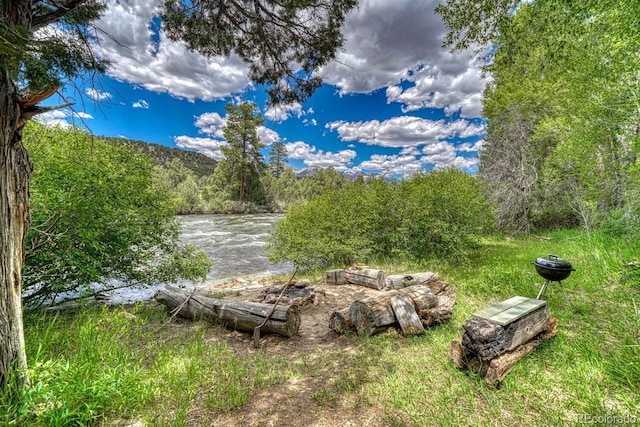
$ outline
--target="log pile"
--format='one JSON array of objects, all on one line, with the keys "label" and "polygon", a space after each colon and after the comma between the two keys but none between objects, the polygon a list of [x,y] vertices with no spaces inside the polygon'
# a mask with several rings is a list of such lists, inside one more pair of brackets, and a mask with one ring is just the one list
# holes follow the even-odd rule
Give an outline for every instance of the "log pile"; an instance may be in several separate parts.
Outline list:
[{"label": "log pile", "polygon": [[[352,302],[350,306],[338,310],[332,313],[329,320],[329,327],[339,333],[355,332],[359,335],[374,335],[390,328],[399,327],[405,336],[423,334],[425,327],[447,322],[451,317],[455,303],[453,296],[454,289],[441,279],[438,274],[429,272],[412,275],[404,275],[390,276],[384,280],[387,290],[382,291],[382,286],[378,288],[381,292],[374,296]],[[344,278],[348,283],[372,287],[365,283],[375,283],[361,278],[366,277],[370,279],[374,277],[377,284],[380,277],[384,278],[384,273],[380,270],[360,269],[358,274],[347,272],[348,268],[344,273]],[[395,284],[389,287],[389,277],[393,278]]]},{"label": "log pile", "polygon": [[545,303],[533,311],[513,321],[504,324],[483,318],[475,317],[466,321],[463,325],[464,332],[461,338],[454,339],[450,344],[449,357],[456,367],[463,370],[473,372],[481,376],[486,383],[493,386],[499,386],[509,372],[517,362],[535,350],[540,343],[557,335],[557,320],[550,317],[548,305]]},{"label": "log pile", "polygon": [[240,302],[222,299],[211,298],[200,294],[171,286],[167,286],[158,291],[155,297],[159,302],[165,305],[181,316],[190,319],[201,319],[217,323],[222,323],[233,329],[253,332],[255,328],[263,323],[269,315],[269,318],[265,325],[261,327],[261,331],[280,335],[289,338],[298,334],[301,318],[299,307],[295,305],[277,305],[249,302]]}]

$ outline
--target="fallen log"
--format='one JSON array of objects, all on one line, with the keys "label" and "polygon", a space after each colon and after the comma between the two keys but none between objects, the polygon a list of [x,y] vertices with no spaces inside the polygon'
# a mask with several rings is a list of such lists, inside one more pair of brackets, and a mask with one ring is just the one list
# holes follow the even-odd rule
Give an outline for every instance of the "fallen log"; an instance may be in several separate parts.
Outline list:
[{"label": "fallen log", "polygon": [[552,338],[557,335],[557,319],[550,318],[544,328],[536,336],[514,348],[490,360],[484,360],[480,358],[467,348],[463,344],[462,338],[456,338],[451,342],[449,352],[449,358],[455,366],[460,369],[476,373],[481,376],[486,383],[498,387],[516,363],[534,351],[537,346],[544,341]]},{"label": "fallen log", "polygon": [[325,276],[325,280],[328,285],[343,285],[347,283],[344,277],[344,269],[335,269],[326,271]]},{"label": "fallen log", "polygon": [[549,322],[550,316],[548,305],[544,303],[533,311],[516,320],[504,325],[483,318],[475,317],[463,323],[464,332],[462,338],[462,344],[482,360],[490,360],[503,353],[507,352],[528,341],[543,330]]},{"label": "fallen log", "polygon": [[405,336],[418,335],[424,333],[424,328],[409,296],[405,295],[395,295],[390,300],[390,304],[403,333]]},{"label": "fallen log", "polygon": [[355,332],[355,328],[351,320],[350,311],[350,306],[345,308],[341,309],[334,312],[330,315],[329,324],[329,328],[333,330],[338,333],[342,334],[350,332]]},{"label": "fallen log", "polygon": [[344,280],[348,283],[367,287],[379,290],[383,289],[385,285],[385,274],[383,270],[372,269],[364,268],[350,267],[345,269],[343,274]]},{"label": "fallen log", "polygon": [[258,303],[233,301],[208,297],[171,286],[167,286],[158,291],[155,296],[158,301],[171,309],[179,308],[178,314],[183,317],[191,319],[203,319],[208,321],[224,323],[228,327],[234,329],[253,332],[254,328],[262,324],[272,310],[273,312],[265,325],[261,327],[261,331],[280,335],[286,337],[291,337],[297,334],[300,326],[300,313],[298,305],[284,306]]}]

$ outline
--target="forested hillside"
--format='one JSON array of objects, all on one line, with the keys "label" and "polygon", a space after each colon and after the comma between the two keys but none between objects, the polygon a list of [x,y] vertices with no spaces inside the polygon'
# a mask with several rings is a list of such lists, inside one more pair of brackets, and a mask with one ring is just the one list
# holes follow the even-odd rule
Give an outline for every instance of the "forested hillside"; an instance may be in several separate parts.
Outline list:
[{"label": "forested hillside", "polygon": [[178,148],[174,148],[158,144],[135,140],[105,137],[106,141],[114,143],[122,143],[129,144],[152,158],[156,165],[167,167],[175,159],[179,159],[186,168],[193,172],[199,177],[212,174],[218,162],[207,156],[197,152]]}]

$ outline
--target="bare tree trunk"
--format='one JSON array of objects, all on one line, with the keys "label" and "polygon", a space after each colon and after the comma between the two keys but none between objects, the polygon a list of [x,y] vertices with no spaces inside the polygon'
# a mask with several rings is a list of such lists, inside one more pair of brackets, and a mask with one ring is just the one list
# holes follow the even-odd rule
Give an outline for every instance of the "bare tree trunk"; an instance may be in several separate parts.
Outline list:
[{"label": "bare tree trunk", "polygon": [[21,112],[16,85],[7,69],[0,68],[0,255],[0,389],[7,390],[10,380],[20,387],[27,382],[26,371],[27,366],[25,349],[22,304],[22,270],[24,262],[24,241],[30,221],[29,196],[29,183],[32,167],[28,154],[22,144],[22,129],[24,125],[21,116]]}]

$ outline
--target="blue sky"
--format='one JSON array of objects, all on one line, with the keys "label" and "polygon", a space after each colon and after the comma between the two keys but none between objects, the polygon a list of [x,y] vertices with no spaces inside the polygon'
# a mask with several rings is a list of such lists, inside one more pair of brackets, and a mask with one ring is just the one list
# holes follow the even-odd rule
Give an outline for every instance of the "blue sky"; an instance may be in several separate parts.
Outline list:
[{"label": "blue sky", "polygon": [[336,60],[319,71],[325,83],[305,104],[268,108],[263,88],[255,87],[246,77],[247,66],[236,56],[225,58],[205,58],[166,38],[157,17],[160,0],[108,0],[109,10],[98,23],[100,43],[95,52],[112,62],[106,75],[69,86],[49,103],[75,102],[74,107],[50,112],[40,120],[63,125],[76,124],[89,128],[96,135],[122,137],[198,151],[221,160],[222,129],[226,120],[224,106],[230,102],[255,101],[265,119],[264,126],[258,130],[267,154],[272,143],[278,140],[285,142],[289,155],[289,164],[296,169],[313,166],[332,167],[346,173],[382,174],[399,177],[421,170],[450,166],[471,172],[476,171],[478,151],[482,145],[485,128],[481,115],[481,100],[485,82],[479,73],[479,63],[471,52],[450,53],[440,46],[446,29],[433,10],[439,1],[425,0],[361,0],[343,25],[345,43]]}]

